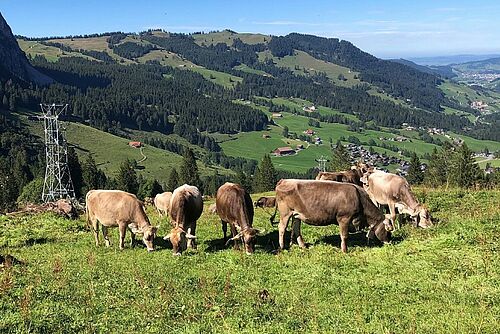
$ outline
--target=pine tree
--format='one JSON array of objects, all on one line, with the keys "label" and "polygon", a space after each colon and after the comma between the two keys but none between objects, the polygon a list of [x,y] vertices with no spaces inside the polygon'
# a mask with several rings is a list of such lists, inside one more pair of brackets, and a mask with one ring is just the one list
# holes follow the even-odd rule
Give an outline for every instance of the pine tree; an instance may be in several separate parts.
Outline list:
[{"label": "pine tree", "polygon": [[419,159],[416,153],[414,151],[413,153],[410,162],[409,168],[408,170],[407,181],[411,184],[420,184],[423,182],[424,176],[423,172],[421,169],[421,164]]},{"label": "pine tree", "polygon": [[162,187],[156,179],[144,179],[139,175],[138,179],[139,181],[139,185],[138,196],[140,199],[144,199],[147,197],[155,198],[153,197],[157,194],[162,193],[163,191]]},{"label": "pine tree", "polygon": [[236,177],[235,182],[239,184],[249,193],[253,192],[252,191],[252,181],[250,177],[245,173],[241,170],[240,169],[237,173]]},{"label": "pine tree", "polygon": [[86,194],[89,190],[98,189],[102,189],[106,187],[107,182],[105,174],[100,170],[98,168],[93,156],[89,154],[86,160],[83,164],[82,169],[82,175],[84,186],[82,191]]},{"label": "pine tree", "polygon": [[76,198],[80,198],[82,194],[82,190],[84,182],[83,177],[82,167],[77,154],[73,147],[68,147],[68,167],[75,193]]},{"label": "pine tree", "polygon": [[473,186],[478,178],[479,173],[479,169],[473,158],[473,153],[464,142],[458,149],[457,149],[451,164],[452,168],[451,175],[452,173],[452,180],[455,185],[466,188]]},{"label": "pine tree", "polygon": [[349,153],[346,148],[342,144],[340,140],[338,140],[333,151],[332,159],[328,167],[328,170],[333,172],[342,171],[349,169],[351,165],[351,158]]},{"label": "pine tree", "polygon": [[192,150],[187,148],[184,153],[183,158],[180,169],[180,174],[179,178],[181,184],[187,184],[199,187],[201,186],[201,182],[198,169],[196,162],[196,159]]},{"label": "pine tree", "polygon": [[168,191],[173,192],[180,184],[179,180],[179,176],[176,169],[174,168],[173,168],[169,176],[168,182],[167,185],[167,189]]},{"label": "pine tree", "polygon": [[289,128],[286,126],[284,126],[283,131],[282,133],[283,137],[288,138],[289,134]]},{"label": "pine tree", "polygon": [[258,169],[258,173],[256,176],[256,190],[260,192],[274,190],[276,186],[277,180],[277,174],[270,157],[267,153],[263,158],[260,166]]},{"label": "pine tree", "polygon": [[138,194],[139,185],[135,169],[136,165],[135,161],[127,159],[120,165],[119,173],[116,179],[117,187],[118,189],[134,194]]}]

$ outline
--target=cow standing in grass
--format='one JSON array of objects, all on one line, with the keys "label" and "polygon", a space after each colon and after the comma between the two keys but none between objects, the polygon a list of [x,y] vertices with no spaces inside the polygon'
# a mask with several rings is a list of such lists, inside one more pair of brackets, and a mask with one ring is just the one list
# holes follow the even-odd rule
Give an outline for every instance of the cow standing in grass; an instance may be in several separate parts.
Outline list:
[{"label": "cow standing in grass", "polygon": [[[247,254],[253,253],[255,248],[256,236],[260,232],[252,227],[254,213],[253,204],[250,196],[241,185],[232,183],[226,183],[218,189],[216,200],[217,213],[221,219],[222,227],[225,241],[233,240],[235,249],[239,249],[238,240],[242,240]],[[232,234],[232,238],[227,240],[227,224],[230,224]]]},{"label": "cow standing in grass", "polygon": [[[343,252],[347,252],[347,243],[348,233],[362,230],[368,228],[368,238],[375,236],[381,241],[387,243],[390,239],[390,232],[393,228],[392,223],[389,218],[384,216],[372,202],[366,192],[361,187],[351,184],[328,181],[281,179],[276,186],[276,194],[277,210],[280,214],[279,233],[279,247],[284,250],[284,235],[290,219],[295,220],[293,224],[292,241],[295,235],[299,247],[305,247],[301,232],[301,221],[313,226],[324,226],[334,224],[339,225],[341,240],[341,248]],[[271,222],[275,219],[273,215]]]},{"label": "cow standing in grass", "polygon": [[135,239],[135,234],[142,234],[144,243],[149,251],[153,251],[154,247],[153,243],[158,227],[151,226],[148,218],[145,212],[143,203],[137,199],[135,195],[119,190],[90,190],[86,196],[86,206],[87,222],[91,224],[94,233],[96,245],[99,246],[99,222],[102,227],[102,233],[107,247],[111,246],[107,231],[107,227],[119,227],[120,239],[119,245],[120,249],[124,249],[124,241],[127,228],[131,231],[131,246],[133,247]]},{"label": "cow standing in grass", "polygon": [[201,194],[197,187],[184,184],[173,191],[170,203],[170,216],[173,227],[169,234],[163,238],[166,240],[170,240],[173,246],[174,255],[179,255],[188,248],[196,249],[195,235],[196,229],[196,224],[198,219],[201,215],[203,210],[203,203]]},{"label": "cow standing in grass", "polygon": [[168,216],[169,212],[170,203],[172,196],[172,192],[164,192],[156,195],[154,199],[154,205],[157,211],[161,218],[164,215]]},{"label": "cow standing in grass", "polygon": [[409,214],[414,221],[416,226],[426,228],[433,225],[429,212],[424,206],[419,203],[416,197],[412,192],[409,184],[405,178],[395,174],[374,170],[366,172],[362,179],[365,189],[374,203],[378,205],[388,205],[392,221],[396,220],[396,209],[401,213]]}]

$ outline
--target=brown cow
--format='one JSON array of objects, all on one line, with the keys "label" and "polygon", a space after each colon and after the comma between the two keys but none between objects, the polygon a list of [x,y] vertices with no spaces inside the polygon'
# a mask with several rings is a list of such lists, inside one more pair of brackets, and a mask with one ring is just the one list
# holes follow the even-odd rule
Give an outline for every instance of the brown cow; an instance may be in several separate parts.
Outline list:
[{"label": "brown cow", "polygon": [[161,218],[164,215],[168,216],[169,212],[170,203],[172,195],[172,192],[164,192],[156,195],[154,199],[154,205],[157,211]]},{"label": "brown cow", "polygon": [[354,167],[348,171],[334,172],[319,172],[315,180],[324,180],[342,182],[355,184],[362,187],[362,183],[360,180],[363,175],[360,169]]},{"label": "brown cow", "polygon": [[232,236],[227,242],[231,240],[235,241],[234,248],[238,250],[239,246],[236,241],[242,239],[247,255],[254,252],[256,237],[259,231],[252,227],[254,212],[252,200],[249,195],[241,185],[232,183],[226,183],[218,189],[216,200],[217,213],[221,219],[224,236],[225,241],[227,238],[227,224],[229,223],[231,228]]},{"label": "brown cow", "polygon": [[280,213],[279,234],[279,248],[284,249],[284,235],[291,217],[294,221],[293,225],[292,242],[294,234],[300,247],[305,247],[300,228],[301,221],[311,225],[320,226],[335,224],[339,226],[341,239],[341,248],[343,252],[347,252],[346,240],[349,232],[358,231],[369,227],[367,237],[372,238],[374,234],[381,241],[385,243],[389,242],[390,233],[393,229],[392,223],[389,218],[384,216],[371,201],[368,195],[361,187],[351,184],[328,181],[281,179],[276,186],[276,193],[277,209]]},{"label": "brown cow", "polygon": [[110,243],[107,233],[107,228],[118,226],[120,234],[120,241],[119,245],[120,249],[124,249],[124,240],[127,227],[131,230],[131,246],[133,247],[136,233],[143,233],[143,239],[148,251],[153,251],[154,247],[153,243],[158,227],[151,226],[144,209],[143,203],[137,199],[135,195],[119,190],[90,190],[86,196],[86,204],[87,222],[92,224],[96,245],[99,246],[98,222],[102,227],[102,231],[106,246],[109,247]]},{"label": "brown cow", "polygon": [[201,194],[197,187],[184,184],[173,191],[170,203],[170,214],[173,227],[170,233],[164,237],[165,240],[169,239],[173,246],[174,255],[181,255],[182,252],[188,248],[196,249],[195,237],[196,227],[196,222],[201,215],[203,210],[203,203]]},{"label": "brown cow", "polygon": [[262,196],[264,197],[260,197],[254,204],[256,208],[258,207],[263,208],[267,207],[268,208],[275,207],[276,203],[276,200],[274,196],[268,197]]},{"label": "brown cow", "polygon": [[396,207],[400,213],[407,213],[413,218],[417,226],[424,228],[429,227],[433,225],[431,218],[427,209],[419,203],[415,196],[411,191],[410,186],[405,178],[398,175],[377,170],[366,173],[362,180],[365,182],[364,187],[375,204],[388,205],[392,221],[396,219]]}]

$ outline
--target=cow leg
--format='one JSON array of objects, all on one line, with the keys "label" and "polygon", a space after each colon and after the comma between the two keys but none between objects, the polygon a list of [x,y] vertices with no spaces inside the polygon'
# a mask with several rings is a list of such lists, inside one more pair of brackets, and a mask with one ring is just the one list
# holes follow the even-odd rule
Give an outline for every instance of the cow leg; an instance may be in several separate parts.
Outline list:
[{"label": "cow leg", "polygon": [[395,203],[388,203],[389,210],[390,212],[390,216],[393,224],[396,225],[397,225],[397,229],[401,228],[399,222],[396,222],[396,210]]},{"label": "cow leg", "polygon": [[128,229],[130,230],[131,237],[131,241],[130,246],[132,248],[134,248],[136,243],[135,237],[135,234],[131,231],[133,230]]},{"label": "cow leg", "polygon": [[119,226],[120,241],[119,242],[119,247],[122,251],[124,248],[124,244],[126,232],[127,226],[128,225],[124,223],[120,223]]},{"label": "cow leg", "polygon": [[228,242],[227,241],[227,222],[226,222],[222,220],[221,221],[222,229],[223,233],[224,243]]},{"label": "cow leg", "polygon": [[[234,238],[238,233],[234,224],[230,224],[232,235]],[[240,240],[234,240],[233,248],[236,250],[239,250],[240,248],[239,244]]]},{"label": "cow leg", "polygon": [[110,247],[111,244],[107,233],[107,227],[103,225],[102,228],[102,232],[106,247]]},{"label": "cow leg", "polygon": [[285,245],[284,239],[286,230],[288,225],[289,220],[292,214],[290,211],[287,215],[280,215],[279,232],[279,241],[280,249],[284,249]]},{"label": "cow leg", "polygon": [[[188,239],[187,242],[187,248],[189,248],[196,249],[197,247],[196,243],[196,239]],[[196,222],[192,224],[191,225],[191,229],[190,233],[195,236],[196,230]]]},{"label": "cow leg", "polygon": [[340,233],[341,241],[341,249],[343,253],[347,253],[347,244],[348,232],[350,220],[349,218],[341,218],[343,219],[338,219]]},{"label": "cow leg", "polygon": [[98,222],[99,221],[96,220],[92,221],[92,228],[95,239],[95,242],[96,246],[99,246],[99,229]]},{"label": "cow leg", "polygon": [[297,243],[301,248],[305,248],[305,244],[302,237],[301,232],[301,225],[302,221],[300,219],[292,218],[293,219],[292,236],[292,241],[295,236],[296,238]]}]

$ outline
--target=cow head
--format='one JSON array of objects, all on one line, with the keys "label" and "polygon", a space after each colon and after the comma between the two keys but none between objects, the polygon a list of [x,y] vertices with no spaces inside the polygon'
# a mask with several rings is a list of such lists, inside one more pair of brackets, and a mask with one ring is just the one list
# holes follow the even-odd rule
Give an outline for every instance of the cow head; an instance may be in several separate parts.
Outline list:
[{"label": "cow head", "polygon": [[247,228],[242,230],[235,236],[228,240],[229,241],[235,241],[239,239],[243,241],[245,248],[246,253],[249,255],[253,253],[255,249],[256,237],[260,232],[259,230],[249,227]]},{"label": "cow head", "polygon": [[254,203],[254,207],[264,207],[266,198],[265,197],[261,197],[255,202]]},{"label": "cow head", "polygon": [[421,206],[419,210],[418,209],[418,214],[413,217],[417,227],[426,228],[430,227],[433,225],[430,214],[427,208]]},{"label": "cow head", "polygon": [[191,234],[191,228],[188,228],[187,233],[181,226],[177,226],[172,229],[168,235],[164,237],[164,240],[168,240],[172,243],[174,255],[181,255],[182,252],[187,249],[188,239],[194,239],[197,237]]},{"label": "cow head", "polygon": [[133,224],[132,226],[129,225],[131,228],[132,233],[137,234],[142,234],[143,236],[142,240],[143,240],[144,245],[145,244],[148,251],[154,251],[154,245],[153,243],[159,226],[155,227],[156,226],[147,225],[140,228],[136,228]]},{"label": "cow head", "polygon": [[385,244],[385,243],[389,243],[391,238],[391,233],[394,229],[392,220],[390,219],[389,215],[385,215],[384,219],[382,222],[375,225],[371,227],[369,233],[368,231],[367,237],[371,239],[375,235],[379,240]]}]

